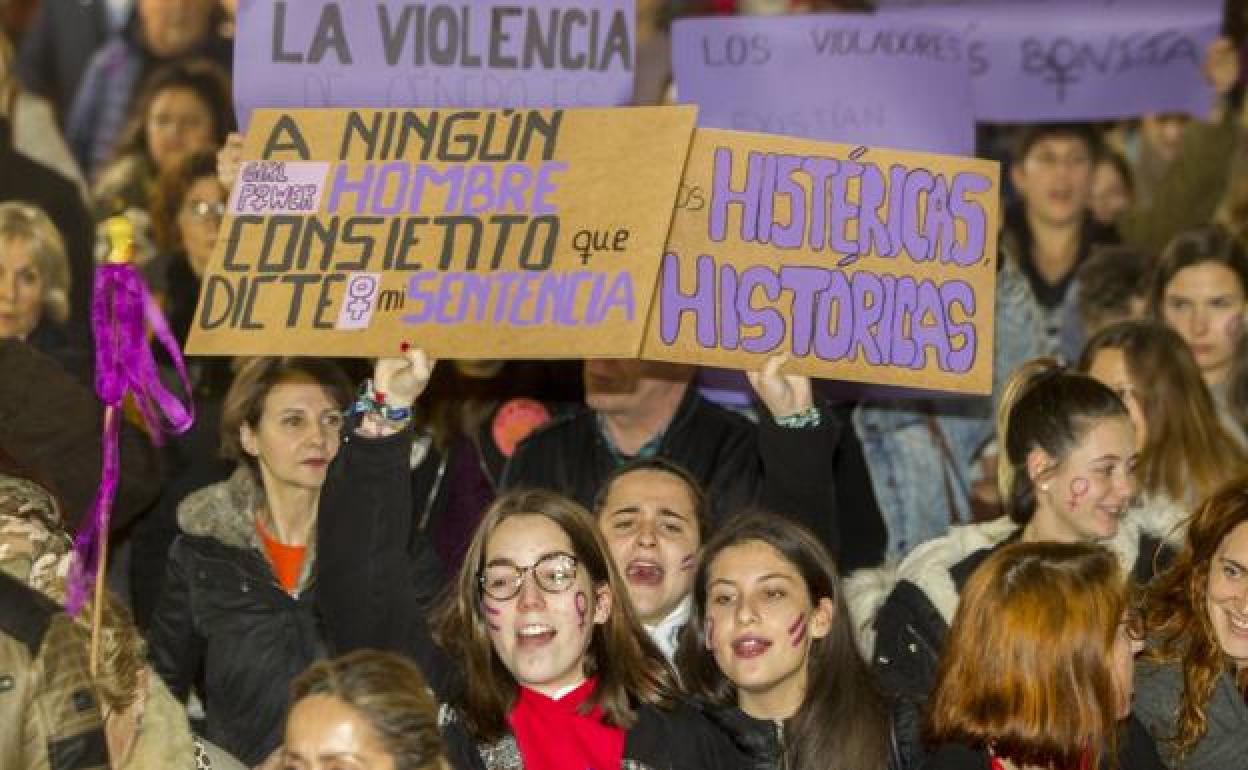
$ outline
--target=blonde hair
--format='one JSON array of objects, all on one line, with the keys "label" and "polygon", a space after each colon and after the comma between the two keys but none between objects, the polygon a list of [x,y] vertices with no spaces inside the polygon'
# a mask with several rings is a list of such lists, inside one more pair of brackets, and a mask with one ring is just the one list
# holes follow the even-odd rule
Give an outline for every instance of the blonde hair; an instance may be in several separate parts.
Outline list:
[{"label": "blonde hair", "polygon": [[70,278],[69,264],[64,241],[56,227],[42,209],[29,204],[17,202],[0,203],[0,247],[17,240],[29,244],[32,259],[44,285],[42,303],[44,314],[60,324],[69,320],[70,310],[69,300]]}]

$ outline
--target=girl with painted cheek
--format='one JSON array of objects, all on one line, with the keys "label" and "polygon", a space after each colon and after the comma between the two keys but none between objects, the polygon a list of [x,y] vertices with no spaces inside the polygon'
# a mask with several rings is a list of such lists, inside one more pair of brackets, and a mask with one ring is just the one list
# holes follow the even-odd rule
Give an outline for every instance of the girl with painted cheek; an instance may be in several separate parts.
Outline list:
[{"label": "girl with painted cheek", "polygon": [[547,491],[521,491],[502,495],[487,511],[467,553],[452,599],[437,622],[437,637],[452,659],[463,661],[469,687],[456,701],[458,717],[446,732],[448,741],[461,752],[475,750],[490,768],[618,768],[628,760],[655,767],[734,767],[740,761],[722,735],[679,702],[673,674],[639,623],[592,516],[573,501]]},{"label": "girl with painted cheek", "polygon": [[[928,716],[928,737],[937,748],[922,766],[924,770],[1086,770],[1102,767],[1101,758],[1115,755],[1120,723],[1131,711],[1133,657],[1140,647],[1127,622],[1128,585],[1115,556],[1102,546],[1079,543],[1012,543],[989,556],[969,578],[950,631]],[[1121,758],[1116,766],[1138,770],[1162,767],[1143,736],[1145,752]]]},{"label": "girl with painted cheek", "polygon": [[817,539],[805,529],[774,514],[752,512],[735,517],[709,539],[695,577],[692,617],[682,636],[677,659],[687,691],[707,704],[706,710],[751,758],[754,767],[800,770],[881,770],[899,765],[891,750],[891,720],[870,671],[856,646],[834,564]]},{"label": "girl with painted cheek", "polygon": [[[864,629],[864,646],[873,649],[873,662],[886,694],[893,699],[898,738],[907,768],[920,766],[928,751],[921,730],[951,622],[958,609],[968,577],[994,552],[1016,542],[1100,543],[1117,555],[1121,569],[1142,584],[1152,578],[1156,558],[1173,529],[1175,516],[1145,516],[1135,507],[1137,444],[1128,408],[1112,389],[1090,377],[1070,372],[1048,359],[1038,359],[1019,368],[1004,388],[998,410],[997,433],[1001,451],[998,485],[1008,515],[989,521],[951,528],[949,534],[922,545],[903,560],[885,594],[874,587],[878,581],[855,579],[851,600],[858,628]],[[1123,749],[1148,753],[1147,740],[1132,740]]]},{"label": "girl with painted cheek", "polygon": [[1211,392],[1224,425],[1242,445],[1248,446],[1248,349],[1244,334],[1245,314],[1248,310],[1248,250],[1222,225],[1208,225],[1181,233],[1165,249],[1155,269],[1150,303],[1153,315],[1175,330],[1188,345]]},{"label": "girl with painted cheek", "polygon": [[689,618],[692,582],[702,535],[707,528],[708,502],[697,480],[687,470],[664,458],[656,457],[631,461],[619,467],[604,483],[594,507],[598,523],[614,562],[626,585],[630,599],[645,629],[669,661],[674,656],[680,632]]},{"label": "girl with painted cheek", "polygon": [[1248,752],[1248,707],[1243,696],[1248,686],[1248,485],[1243,478],[1226,486],[1206,500],[1190,521],[1185,546],[1172,567],[1147,590],[1143,623],[1149,646],[1138,665],[1136,713],[1158,742],[1168,766],[1188,770],[1241,767]]}]

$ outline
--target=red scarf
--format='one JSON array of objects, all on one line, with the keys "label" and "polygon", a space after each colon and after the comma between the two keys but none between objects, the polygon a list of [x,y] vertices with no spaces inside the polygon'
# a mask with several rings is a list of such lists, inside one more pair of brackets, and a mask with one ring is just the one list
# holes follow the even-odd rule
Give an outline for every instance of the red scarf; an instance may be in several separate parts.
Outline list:
[{"label": "red scarf", "polygon": [[521,685],[516,703],[508,718],[526,770],[619,770],[622,761],[625,739],[624,729],[603,724],[603,710],[596,706],[585,714],[578,713],[578,709],[594,691],[598,679],[591,678],[557,701]]}]

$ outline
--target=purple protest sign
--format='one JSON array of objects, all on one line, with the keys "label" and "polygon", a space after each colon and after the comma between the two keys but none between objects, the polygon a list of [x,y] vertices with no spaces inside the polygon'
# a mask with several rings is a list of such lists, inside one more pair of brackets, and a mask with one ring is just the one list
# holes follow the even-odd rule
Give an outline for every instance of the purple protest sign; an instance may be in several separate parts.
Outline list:
[{"label": "purple protest sign", "polygon": [[964,33],[972,75],[976,119],[989,122],[1028,122],[1110,120],[1157,112],[1184,112],[1196,115],[1207,115],[1215,97],[1201,70],[1207,47],[1220,34],[1221,9],[1204,1],[1178,5],[1161,5],[1145,2],[1120,3],[1112,9],[1088,0],[1081,3],[1009,3],[1000,7],[968,6],[889,11],[880,17],[945,24]]},{"label": "purple protest sign", "polygon": [[[1025,5],[1055,7],[1075,4],[1102,8],[1142,6],[1146,5],[1159,6],[1170,0],[875,0],[875,8],[882,9],[932,7],[969,6],[981,7],[995,5],[1009,5],[1016,6]],[[1224,0],[1183,0],[1184,6],[1189,9],[1198,5],[1203,5],[1220,8]]]},{"label": "purple protest sign", "polygon": [[633,0],[599,0],[590,6],[575,0],[531,0],[509,3],[481,0],[470,3],[416,3],[388,0],[371,3],[323,0],[239,0],[235,46],[234,95],[237,114],[244,125],[255,107],[538,107],[615,106],[630,102],[635,64],[635,10]]},{"label": "purple protest sign", "polygon": [[673,68],[680,102],[698,104],[700,126],[779,134],[820,140],[959,155],[973,154],[974,136],[968,66],[958,32],[922,23],[857,14],[820,14],[804,16],[688,19],[673,24]]}]

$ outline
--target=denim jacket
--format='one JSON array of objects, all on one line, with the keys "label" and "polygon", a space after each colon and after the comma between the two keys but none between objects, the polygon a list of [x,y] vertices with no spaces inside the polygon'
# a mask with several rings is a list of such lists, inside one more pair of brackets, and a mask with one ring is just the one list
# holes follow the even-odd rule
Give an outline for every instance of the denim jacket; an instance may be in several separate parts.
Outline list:
[{"label": "denim jacket", "polygon": [[[921,543],[944,534],[952,523],[970,521],[970,483],[975,479],[975,459],[994,434],[994,410],[1003,385],[1017,365],[1046,352],[1043,314],[1018,266],[1004,257],[996,285],[992,397],[951,397],[947,399],[879,400],[862,402],[855,411],[853,420],[867,463],[875,496],[889,532],[886,559],[897,560]],[[950,460],[932,429],[933,422],[941,428]]]}]

